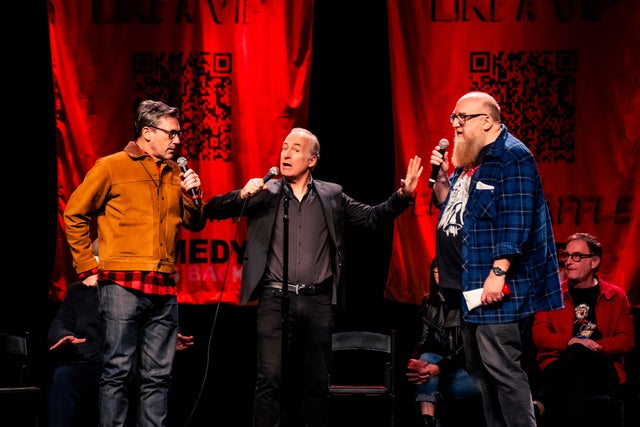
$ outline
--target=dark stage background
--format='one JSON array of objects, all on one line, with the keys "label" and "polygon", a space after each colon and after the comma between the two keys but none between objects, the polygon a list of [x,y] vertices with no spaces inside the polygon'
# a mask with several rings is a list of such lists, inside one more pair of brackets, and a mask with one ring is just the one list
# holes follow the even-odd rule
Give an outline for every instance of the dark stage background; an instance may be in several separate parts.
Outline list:
[{"label": "dark stage background", "polygon": [[[58,304],[47,299],[56,246],[56,159],[54,111],[47,25],[46,2],[14,2],[8,17],[20,25],[10,38],[21,42],[8,44],[5,71],[9,73],[5,86],[10,95],[5,107],[8,120],[4,124],[5,162],[10,167],[6,174],[9,193],[5,202],[5,277],[0,305],[0,330],[21,332],[29,330],[36,357],[36,379],[46,387],[51,373],[51,360],[47,352],[46,331]],[[336,14],[331,2],[315,2],[309,128],[319,136],[322,147],[322,159],[314,175],[318,178],[341,183],[349,195],[363,202],[373,204],[383,201],[399,184],[395,180],[386,12],[385,1],[367,1],[366,18],[362,9],[348,2],[341,4],[340,13]],[[183,426],[201,391],[200,401],[190,425],[250,426],[254,371],[254,339],[255,307],[212,305],[180,305],[181,327],[184,332],[195,336],[196,346],[176,356],[172,425]],[[355,328],[382,330],[397,329],[400,348],[407,347],[414,338],[416,307],[383,299],[393,231],[391,227],[373,232],[350,231],[347,279],[350,284],[347,309],[336,316],[338,329]],[[361,420],[376,419],[376,411],[368,415],[363,413]],[[109,132],[109,124],[105,123],[103,132]]]},{"label": "dark stage background", "polygon": [[[7,39],[4,65],[7,99],[2,133],[5,155],[7,196],[3,203],[5,223],[4,251],[6,255],[0,307],[0,330],[29,333],[35,352],[36,380],[46,387],[51,373],[51,360],[47,352],[46,331],[58,304],[48,300],[47,293],[53,268],[56,245],[57,200],[55,128],[46,1],[12,3],[5,16],[18,27]],[[341,1],[339,14],[333,2],[315,1],[309,129],[319,135],[322,146],[322,159],[314,175],[318,178],[341,183],[349,195],[365,203],[375,204],[385,199],[398,185],[394,177],[394,159],[386,5],[384,0],[367,1],[366,8]],[[176,355],[175,384],[171,413],[171,426],[184,426],[197,401],[197,407],[189,426],[250,426],[254,372],[255,308],[213,304],[179,306],[183,333],[195,335],[196,346]],[[383,295],[389,262],[393,229],[389,227],[375,232],[349,231],[349,254],[346,275],[349,284],[347,309],[336,316],[337,329],[397,330],[400,366],[404,364],[418,330],[417,306],[386,300]],[[410,391],[399,372],[398,426],[410,425],[416,410]],[[359,424],[380,425],[375,406],[368,415],[363,412]],[[109,133],[109,124],[105,123],[102,132]]]}]

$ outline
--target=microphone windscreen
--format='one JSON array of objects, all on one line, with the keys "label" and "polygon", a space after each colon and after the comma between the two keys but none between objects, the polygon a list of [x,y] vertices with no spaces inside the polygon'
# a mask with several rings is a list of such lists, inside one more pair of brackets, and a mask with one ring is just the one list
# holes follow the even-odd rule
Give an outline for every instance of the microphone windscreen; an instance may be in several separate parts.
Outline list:
[{"label": "microphone windscreen", "polygon": [[263,181],[265,183],[267,182],[279,174],[279,168],[274,166],[270,168],[268,173],[264,176]]}]

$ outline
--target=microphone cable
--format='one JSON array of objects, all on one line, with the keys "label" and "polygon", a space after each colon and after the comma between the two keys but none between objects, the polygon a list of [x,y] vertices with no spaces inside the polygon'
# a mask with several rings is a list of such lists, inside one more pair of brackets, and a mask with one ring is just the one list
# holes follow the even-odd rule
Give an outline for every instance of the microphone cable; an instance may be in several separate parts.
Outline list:
[{"label": "microphone cable", "polygon": [[[215,311],[213,320],[207,344],[206,359],[205,357],[206,366],[201,385],[194,404],[184,426],[188,427],[195,413],[202,396],[207,380],[209,372],[209,368],[211,357],[211,348],[213,336],[219,313],[220,307],[222,303],[222,298],[228,275],[231,260],[230,256],[227,262],[219,295],[218,304]],[[263,184],[264,184],[279,174],[280,172],[277,167],[273,166],[263,178]],[[237,219],[237,223],[240,223],[250,197],[245,197],[240,213]],[[180,167],[186,167],[186,159],[181,158]],[[236,227],[232,241],[236,240],[238,233],[238,225]]]},{"label": "microphone cable", "polygon": [[[188,427],[194,416],[204,391],[208,376],[211,357],[211,349],[215,327],[218,318],[220,307],[222,303],[222,298],[228,275],[231,258],[230,256],[226,264],[226,265],[222,283],[219,294],[217,306],[215,310],[207,344],[205,363],[205,370],[201,384],[193,406],[185,422],[184,427]],[[239,224],[246,208],[249,197],[247,197],[244,201],[241,211],[237,219],[237,223]],[[232,240],[235,241],[238,234],[238,227],[237,225]]]}]

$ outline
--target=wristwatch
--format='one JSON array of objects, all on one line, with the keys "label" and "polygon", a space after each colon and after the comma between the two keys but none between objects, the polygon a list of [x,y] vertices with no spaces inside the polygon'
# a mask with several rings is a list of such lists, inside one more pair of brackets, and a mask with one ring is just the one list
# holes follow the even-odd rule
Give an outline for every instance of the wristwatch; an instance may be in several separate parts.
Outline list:
[{"label": "wristwatch", "polygon": [[496,266],[492,268],[493,273],[497,276],[502,276],[506,275],[507,272],[505,270],[498,266]]}]

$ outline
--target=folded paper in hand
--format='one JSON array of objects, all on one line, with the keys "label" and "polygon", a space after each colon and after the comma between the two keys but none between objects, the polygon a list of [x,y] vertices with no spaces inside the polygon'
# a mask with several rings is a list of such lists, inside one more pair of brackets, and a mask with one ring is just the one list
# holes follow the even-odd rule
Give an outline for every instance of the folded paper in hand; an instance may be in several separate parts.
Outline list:
[{"label": "folded paper in hand", "polygon": [[[469,311],[470,311],[481,305],[482,305],[481,298],[483,288],[476,289],[467,291],[463,291],[463,295]],[[502,291],[505,297],[510,294],[510,290],[506,282]]]},{"label": "folded paper in hand", "polygon": [[470,311],[477,307],[481,305],[481,297],[483,288],[479,288],[474,290],[464,291],[463,294],[464,298],[467,305],[468,310]]}]

